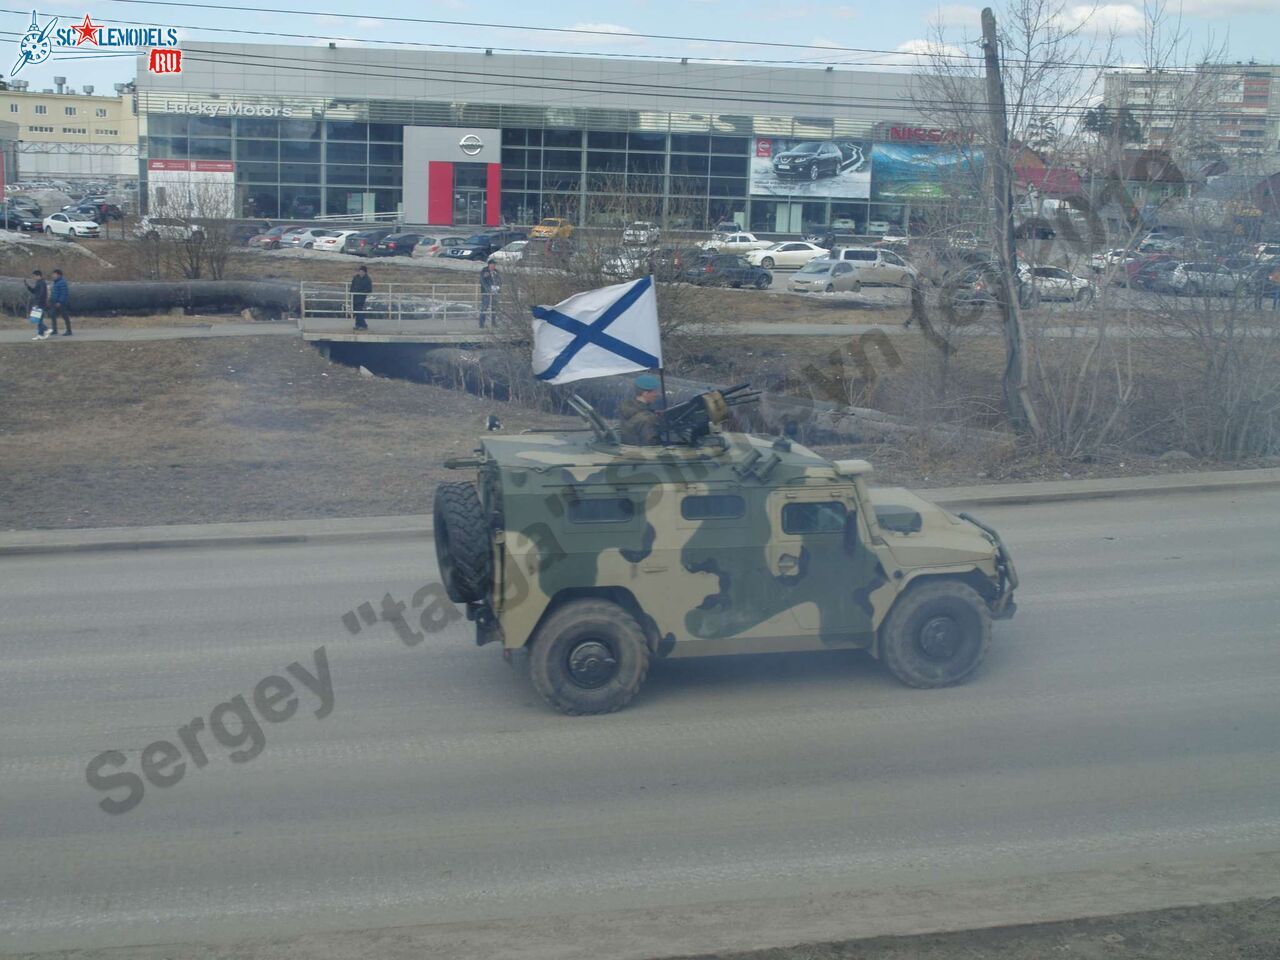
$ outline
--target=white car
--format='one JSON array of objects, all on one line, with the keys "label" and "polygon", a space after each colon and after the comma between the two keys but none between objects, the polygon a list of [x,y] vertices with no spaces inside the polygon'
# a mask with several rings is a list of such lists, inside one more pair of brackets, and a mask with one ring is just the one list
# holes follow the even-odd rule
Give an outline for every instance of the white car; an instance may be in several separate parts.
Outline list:
[{"label": "white car", "polygon": [[857,222],[854,218],[844,217],[832,219],[831,226],[832,230],[838,230],[853,231],[857,229]]},{"label": "white car", "polygon": [[701,249],[721,253],[729,253],[744,254],[754,250],[764,249],[772,245],[770,241],[760,240],[750,233],[729,233],[715,236],[701,245]]},{"label": "white car", "polygon": [[298,228],[287,232],[281,236],[280,243],[281,247],[289,247],[307,249],[312,249],[316,241],[329,235],[335,231],[318,228]]},{"label": "white car", "polygon": [[203,236],[203,230],[200,226],[179,218],[142,216],[134,227],[134,235],[140,238],[152,240],[172,240],[184,241]]},{"label": "white car", "polygon": [[1036,295],[1043,301],[1058,300],[1080,302],[1091,302],[1095,293],[1091,281],[1077,276],[1062,268],[1050,266],[1041,266],[1029,267],[1023,266],[1018,269],[1023,283],[1031,285]]},{"label": "white car", "polygon": [[828,250],[815,243],[803,241],[784,241],[772,245],[766,248],[749,252],[746,257],[749,263],[771,270],[775,268],[799,268],[814,259],[828,256]]},{"label": "white car", "polygon": [[1095,254],[1090,257],[1090,269],[1096,273],[1102,273],[1114,266],[1121,264],[1134,257],[1132,252],[1126,248],[1116,248],[1111,250]]},{"label": "white car", "polygon": [[867,224],[867,235],[886,236],[892,227],[888,221],[878,220],[870,220]]},{"label": "white car", "polygon": [[466,237],[453,235],[441,236],[428,236],[424,235],[413,249],[412,256],[417,258],[442,256],[448,249],[465,245]]},{"label": "white car", "polygon": [[789,279],[788,288],[791,292],[804,293],[813,293],[860,292],[861,286],[856,268],[853,263],[822,258],[816,258],[807,263]]},{"label": "white car", "polygon": [[528,244],[528,240],[517,240],[509,243],[488,256],[488,262],[493,263],[510,264],[518,262],[522,259],[524,249]]},{"label": "white car", "polygon": [[909,264],[893,251],[874,247],[840,247],[830,254],[831,259],[852,263],[856,268],[860,285],[873,285],[911,286],[917,281],[918,273],[915,267]]},{"label": "white car", "polygon": [[622,239],[623,244],[648,245],[656,244],[660,237],[660,232],[657,226],[651,222],[643,221],[637,221],[629,225],[623,232]]},{"label": "white car", "polygon": [[326,235],[315,239],[313,249],[320,251],[333,252],[342,252],[346,239],[361,231],[355,230],[338,230],[336,231],[326,231]]},{"label": "white car", "polygon": [[72,237],[82,236],[91,237],[98,237],[100,233],[99,225],[93,221],[80,219],[76,216],[63,213],[56,213],[43,219],[43,227],[45,235],[56,235]]}]

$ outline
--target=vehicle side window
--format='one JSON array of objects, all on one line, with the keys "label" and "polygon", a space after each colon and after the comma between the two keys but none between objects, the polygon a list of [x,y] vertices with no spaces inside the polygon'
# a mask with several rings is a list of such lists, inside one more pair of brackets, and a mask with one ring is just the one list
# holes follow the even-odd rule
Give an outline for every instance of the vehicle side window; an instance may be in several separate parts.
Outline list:
[{"label": "vehicle side window", "polygon": [[850,263],[837,263],[833,272],[838,275],[852,273],[854,269]]},{"label": "vehicle side window", "polygon": [[782,511],[782,531],[787,534],[801,534],[842,533],[845,525],[847,512],[845,505],[837,501],[823,502],[793,503],[784,505]]},{"label": "vehicle side window", "polygon": [[623,498],[574,499],[569,503],[568,518],[571,523],[620,523],[630,521],[635,515],[635,505],[633,501]]},{"label": "vehicle side window", "polygon": [[729,494],[686,496],[681,503],[681,516],[687,520],[730,519],[742,518],[745,514],[745,500],[741,496]]},{"label": "vehicle side window", "polygon": [[903,265],[903,261],[896,255],[890,252],[885,252],[883,256],[886,262],[895,265]]}]

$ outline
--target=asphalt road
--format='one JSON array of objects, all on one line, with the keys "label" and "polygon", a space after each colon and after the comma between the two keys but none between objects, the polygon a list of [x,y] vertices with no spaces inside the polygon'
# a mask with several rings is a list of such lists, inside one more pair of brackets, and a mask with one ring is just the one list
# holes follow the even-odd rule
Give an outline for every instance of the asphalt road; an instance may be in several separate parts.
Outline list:
[{"label": "asphalt road", "polygon": [[[827,921],[857,925],[859,897],[891,901],[900,916],[927,919],[943,905],[909,891],[942,883],[1003,897],[1010,909],[1051,884],[1085,876],[1065,903],[1125,903],[1097,877],[1140,866],[1167,877],[1175,864],[1251,862],[1280,849],[1280,551],[1280,489],[982,509],[1010,542],[1024,580],[1018,617],[997,627],[990,659],[968,685],[941,691],[908,691],[861,654],[839,653],[658,663],[634,705],[614,717],[570,719],[551,713],[493,647],[476,648],[461,623],[407,647],[384,622],[350,634],[341,615],[386,593],[406,601],[433,576],[428,544],[408,542],[166,550],[0,559],[0,731],[0,952],[121,944],[289,936],[392,925],[566,917],[551,928],[566,943],[609,939],[609,910],[656,908],[712,911],[751,901],[723,940],[764,945],[777,935],[768,904],[852,892],[854,907]],[[208,730],[197,735],[205,766],[185,751],[182,781],[162,789],[149,784],[135,809],[109,816],[86,781],[86,764],[102,751],[119,750],[136,773],[142,748],[201,718],[275,674],[290,678],[300,705],[290,718],[263,726],[261,753],[241,763]],[[325,680],[313,653],[323,646],[330,672],[332,711],[317,720]],[[1213,886],[1169,892],[1182,904],[1219,895]],[[222,732],[229,741],[243,728],[224,708]],[[677,930],[649,927],[655,945]],[[435,955],[467,956],[461,942]]]}]

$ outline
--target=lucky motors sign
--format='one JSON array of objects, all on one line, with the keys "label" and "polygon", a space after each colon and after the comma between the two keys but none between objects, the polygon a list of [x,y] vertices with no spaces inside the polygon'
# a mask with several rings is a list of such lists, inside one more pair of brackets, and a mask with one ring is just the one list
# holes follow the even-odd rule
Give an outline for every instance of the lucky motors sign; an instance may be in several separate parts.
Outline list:
[{"label": "lucky motors sign", "polygon": [[200,115],[209,117],[228,116],[263,117],[293,117],[293,107],[276,105],[245,103],[237,101],[209,102],[165,101],[163,112],[170,113]]},{"label": "lucky motors sign", "polygon": [[59,17],[53,17],[42,26],[33,10],[29,27],[18,41],[19,55],[11,71],[14,76],[28,64],[40,64],[52,58],[59,52],[74,51],[77,57],[102,51],[103,55],[148,51],[148,69],[155,73],[180,73],[182,52],[178,48],[178,28],[144,25],[95,23],[87,12],[79,24],[58,27]]}]

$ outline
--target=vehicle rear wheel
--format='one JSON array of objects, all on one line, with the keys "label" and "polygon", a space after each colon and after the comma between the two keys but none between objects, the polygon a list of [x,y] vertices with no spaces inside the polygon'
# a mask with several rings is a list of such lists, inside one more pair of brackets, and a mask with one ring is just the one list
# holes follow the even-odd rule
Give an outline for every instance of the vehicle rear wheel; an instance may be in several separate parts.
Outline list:
[{"label": "vehicle rear wheel", "polygon": [[770,257],[763,257],[760,264],[765,269],[773,269],[775,265],[774,259]]},{"label": "vehicle rear wheel", "polygon": [[564,714],[579,715],[610,713],[622,708],[635,696],[646,677],[650,662],[650,652],[639,625],[631,615],[613,602],[588,599],[568,603],[551,615],[537,630],[530,647],[530,676],[535,687],[548,703]]},{"label": "vehicle rear wheel", "polygon": [[52,227],[46,226],[44,229],[44,233],[47,235],[52,235],[53,231]]},{"label": "vehicle rear wheel", "polygon": [[981,597],[970,586],[951,580],[925,580],[900,596],[880,629],[880,655],[886,666],[903,684],[919,688],[934,688],[957,683],[971,673],[983,659],[990,638],[991,624],[989,612]]},{"label": "vehicle rear wheel", "polygon": [[314,243],[312,242],[308,242],[304,244],[304,249],[313,249],[314,247]]},{"label": "vehicle rear wheel", "polygon": [[457,603],[465,603],[484,599],[492,584],[492,555],[489,534],[483,509],[473,482],[447,482],[437,485],[433,507],[433,523],[437,561],[442,582],[450,599]]}]

